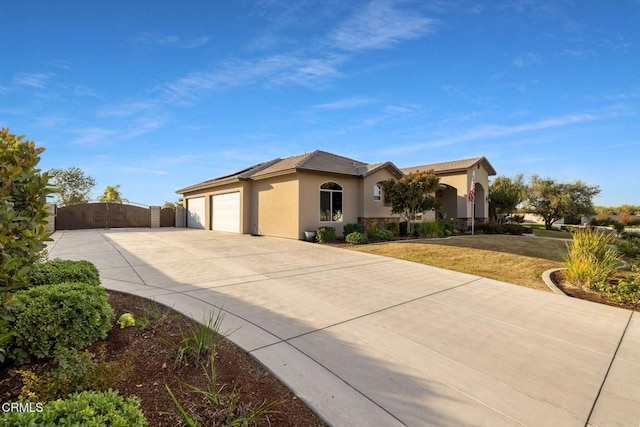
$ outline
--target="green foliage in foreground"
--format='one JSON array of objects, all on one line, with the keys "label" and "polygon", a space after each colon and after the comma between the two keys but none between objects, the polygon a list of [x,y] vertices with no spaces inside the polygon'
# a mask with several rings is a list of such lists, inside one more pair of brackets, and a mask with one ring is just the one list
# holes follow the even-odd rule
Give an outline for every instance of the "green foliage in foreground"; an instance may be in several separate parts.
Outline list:
[{"label": "green foliage in foreground", "polygon": [[143,427],[148,426],[148,422],[139,409],[139,401],[135,398],[124,399],[115,391],[110,390],[105,392],[88,391],[71,395],[63,400],[57,400],[42,404],[33,404],[33,408],[38,408],[42,411],[24,412],[7,412],[0,414],[0,425],[4,427],[48,426],[119,427]]},{"label": "green foliage in foreground", "polygon": [[80,282],[89,284],[100,285],[99,273],[95,265],[88,261],[83,261],[61,260],[57,259],[55,260],[34,264],[31,270],[28,274],[28,278],[31,285],[36,286],[58,284],[68,282]]},{"label": "green foliage in foreground", "polygon": [[114,313],[107,301],[106,289],[91,284],[79,283],[64,283],[57,285],[44,285],[17,292],[18,305],[13,310],[16,320],[14,326],[14,345],[21,355],[13,357],[20,362],[30,355],[39,358],[52,357],[57,350],[72,348],[83,349],[99,339],[104,339],[111,328],[111,323]]},{"label": "green foliage in foreground", "polygon": [[616,270],[620,263],[620,256],[611,246],[614,242],[613,237],[609,234],[588,228],[573,231],[573,241],[567,245],[567,254],[565,258],[566,275],[569,281],[576,285],[586,288],[594,288],[597,284],[607,280]]},{"label": "green foliage in foreground", "polygon": [[320,243],[330,243],[336,241],[336,231],[335,227],[325,226],[318,228],[316,232],[316,240]]}]

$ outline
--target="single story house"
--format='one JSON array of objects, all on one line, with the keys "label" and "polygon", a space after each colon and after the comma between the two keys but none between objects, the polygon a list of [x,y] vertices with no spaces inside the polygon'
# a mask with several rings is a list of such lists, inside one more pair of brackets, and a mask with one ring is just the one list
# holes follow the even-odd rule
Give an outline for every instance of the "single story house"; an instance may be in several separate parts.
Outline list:
[{"label": "single story house", "polygon": [[188,227],[211,230],[299,239],[303,239],[305,230],[313,230],[326,225],[335,227],[337,235],[341,237],[344,224],[377,220],[384,222],[391,220],[398,221],[399,217],[391,214],[390,208],[384,205],[384,200],[379,183],[389,179],[399,179],[406,174],[418,170],[422,171],[433,170],[441,179],[441,190],[436,194],[443,206],[446,217],[462,221],[470,221],[472,208],[466,196],[475,170],[476,216],[480,221],[488,217],[487,195],[488,189],[488,177],[496,172],[485,157],[400,169],[391,162],[369,164],[320,150],[282,159],[279,158],[255,165],[228,175],[219,177],[180,189],[176,193],[181,194],[187,217],[186,223]]}]

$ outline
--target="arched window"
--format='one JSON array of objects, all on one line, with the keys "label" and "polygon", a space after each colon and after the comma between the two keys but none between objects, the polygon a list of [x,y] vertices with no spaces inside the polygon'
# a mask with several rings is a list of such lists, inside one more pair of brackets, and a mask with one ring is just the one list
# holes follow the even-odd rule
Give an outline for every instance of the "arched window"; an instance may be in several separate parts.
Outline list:
[{"label": "arched window", "polygon": [[381,187],[379,184],[375,184],[373,187],[373,200],[378,201],[380,201],[382,192]]},{"label": "arched window", "polygon": [[342,208],[342,187],[338,184],[334,182],[326,182],[320,186],[320,221],[335,222],[341,222],[343,217]]}]

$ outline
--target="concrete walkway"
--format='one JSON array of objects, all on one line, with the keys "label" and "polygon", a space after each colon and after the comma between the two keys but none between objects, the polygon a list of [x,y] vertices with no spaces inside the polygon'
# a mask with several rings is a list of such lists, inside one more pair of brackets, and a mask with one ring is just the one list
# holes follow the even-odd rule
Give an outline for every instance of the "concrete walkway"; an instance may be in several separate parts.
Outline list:
[{"label": "concrete walkway", "polygon": [[50,258],[87,259],[97,264],[105,287],[153,299],[201,320],[216,307],[227,311],[222,330],[234,330],[230,338],[267,367],[333,426],[477,426],[638,426],[640,421],[640,319],[636,313],[424,265],[298,241],[182,229],[56,231],[49,246]]}]

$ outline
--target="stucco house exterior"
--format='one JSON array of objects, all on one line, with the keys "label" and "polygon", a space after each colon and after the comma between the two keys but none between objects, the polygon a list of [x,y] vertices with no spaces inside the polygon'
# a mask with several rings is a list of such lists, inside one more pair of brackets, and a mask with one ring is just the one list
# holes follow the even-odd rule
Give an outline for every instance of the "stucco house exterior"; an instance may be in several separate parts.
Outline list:
[{"label": "stucco house exterior", "polygon": [[495,175],[495,170],[484,157],[440,164],[415,166],[410,168],[400,169],[391,162],[369,164],[319,150],[283,159],[276,159],[255,165],[228,175],[201,182],[175,191],[183,196],[183,202],[187,216],[186,225],[193,228],[298,239],[303,239],[305,231],[327,225],[335,227],[337,235],[341,237],[344,224],[360,222],[399,220],[384,203],[379,183],[389,179],[399,179],[407,173],[417,170],[434,170],[441,178],[442,190],[438,192],[448,218],[456,218],[462,221],[470,220],[471,210],[462,202],[471,183],[471,172],[476,169],[476,201],[482,204],[481,210],[476,207],[476,217],[480,219],[489,216],[486,198],[488,175]]}]

